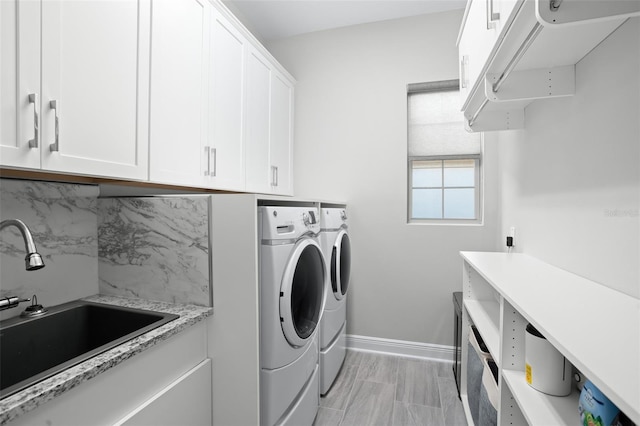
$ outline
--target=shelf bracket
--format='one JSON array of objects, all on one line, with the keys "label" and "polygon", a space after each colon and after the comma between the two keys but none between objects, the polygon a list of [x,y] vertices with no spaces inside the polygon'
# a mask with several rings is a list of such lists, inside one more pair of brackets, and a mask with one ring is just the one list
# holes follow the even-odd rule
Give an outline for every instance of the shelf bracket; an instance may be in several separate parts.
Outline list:
[{"label": "shelf bracket", "polygon": [[513,71],[502,85],[499,92],[494,92],[492,88],[495,82],[500,78],[500,74],[487,74],[485,81],[485,93],[488,99],[492,102],[502,102],[520,100],[531,100],[571,96],[575,94],[575,65],[570,65],[552,68],[537,69],[522,71]]},{"label": "shelf bracket", "polygon": [[517,108],[519,109],[483,111],[470,125],[468,120],[465,124],[465,127],[468,132],[478,132],[502,130],[523,129],[524,127],[524,108]]}]

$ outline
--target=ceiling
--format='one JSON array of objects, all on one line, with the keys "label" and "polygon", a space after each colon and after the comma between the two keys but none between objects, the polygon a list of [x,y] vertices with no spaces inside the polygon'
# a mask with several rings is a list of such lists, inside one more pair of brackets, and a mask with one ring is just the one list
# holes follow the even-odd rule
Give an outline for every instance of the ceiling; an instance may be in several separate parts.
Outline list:
[{"label": "ceiling", "polygon": [[269,41],[306,33],[360,24],[387,20],[464,8],[467,0],[307,0],[222,0],[255,35],[265,41]]}]

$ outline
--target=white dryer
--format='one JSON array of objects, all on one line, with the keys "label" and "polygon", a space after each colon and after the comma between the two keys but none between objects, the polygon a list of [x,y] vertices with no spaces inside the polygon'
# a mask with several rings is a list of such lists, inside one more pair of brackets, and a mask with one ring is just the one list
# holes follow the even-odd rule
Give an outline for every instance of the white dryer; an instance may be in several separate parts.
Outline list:
[{"label": "white dryer", "polygon": [[319,212],[316,207],[260,206],[258,212],[260,247],[260,307],[260,411],[261,425],[311,425],[317,413],[319,403],[318,328],[323,312],[326,284],[325,278],[326,267],[318,240],[319,228]]},{"label": "white dryer", "polygon": [[347,294],[350,276],[351,254],[351,248],[348,230],[346,208],[332,208],[321,208],[321,217],[320,222],[321,228],[320,241],[327,268],[327,287],[324,313],[322,318],[320,336],[320,394],[325,395],[333,383],[344,361],[346,354],[346,326]]}]

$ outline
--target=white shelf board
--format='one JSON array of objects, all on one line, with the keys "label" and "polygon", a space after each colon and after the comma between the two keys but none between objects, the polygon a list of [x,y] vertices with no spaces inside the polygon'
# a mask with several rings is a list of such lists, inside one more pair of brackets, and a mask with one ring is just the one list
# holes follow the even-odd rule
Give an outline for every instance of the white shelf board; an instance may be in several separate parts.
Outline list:
[{"label": "white shelf board", "polygon": [[461,256],[528,321],[533,325],[588,378],[637,424],[640,423],[640,300],[541,261],[525,254],[512,253],[461,252]]},{"label": "white shelf board", "polygon": [[494,301],[482,300],[475,300],[465,299],[464,305],[473,322],[481,333],[483,339],[496,363],[500,366],[500,338],[499,327],[500,321],[499,317],[500,313],[500,307],[498,303]]},{"label": "white shelf board", "polygon": [[551,396],[538,391],[533,388],[526,383],[524,371],[508,370],[502,369],[502,375],[504,380],[518,404],[525,418],[530,425],[569,425],[571,426],[580,424],[578,410],[579,394],[577,389],[572,389],[572,393],[565,397]]}]

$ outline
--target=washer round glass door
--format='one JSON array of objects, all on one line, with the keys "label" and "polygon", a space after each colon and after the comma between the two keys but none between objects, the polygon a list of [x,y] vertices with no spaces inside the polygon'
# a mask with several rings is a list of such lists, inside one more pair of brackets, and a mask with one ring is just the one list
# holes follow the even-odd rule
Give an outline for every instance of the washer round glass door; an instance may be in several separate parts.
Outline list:
[{"label": "washer round glass door", "polygon": [[282,328],[286,339],[292,345],[297,347],[305,345],[317,327],[324,307],[325,281],[325,266],[320,247],[314,240],[307,238],[297,242],[293,250],[283,276],[280,295],[280,312]]},{"label": "washer round glass door", "polygon": [[350,269],[351,253],[349,236],[345,230],[341,230],[338,234],[332,250],[331,261],[331,282],[334,295],[337,300],[341,300],[346,295],[348,288],[350,276]]}]

